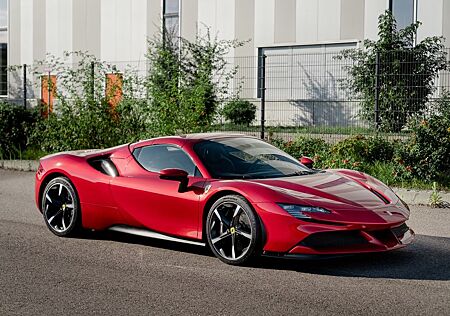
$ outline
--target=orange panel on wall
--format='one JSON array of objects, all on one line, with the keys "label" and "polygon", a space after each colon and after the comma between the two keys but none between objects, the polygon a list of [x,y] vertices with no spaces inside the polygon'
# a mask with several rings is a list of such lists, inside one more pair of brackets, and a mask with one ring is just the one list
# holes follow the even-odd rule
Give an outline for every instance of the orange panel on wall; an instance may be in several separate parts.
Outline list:
[{"label": "orange panel on wall", "polygon": [[122,89],[123,83],[123,78],[122,74],[118,74],[117,73],[113,74],[107,74],[106,77],[106,87],[105,91],[108,102],[108,104],[112,107],[110,108],[114,108],[121,102],[123,93]]},{"label": "orange panel on wall", "polygon": [[[42,75],[41,78],[41,100],[42,104],[44,107],[44,115],[47,115],[50,111],[50,114],[53,110],[54,100],[56,96],[56,75]],[[49,82],[50,80],[50,84],[48,84]]]}]

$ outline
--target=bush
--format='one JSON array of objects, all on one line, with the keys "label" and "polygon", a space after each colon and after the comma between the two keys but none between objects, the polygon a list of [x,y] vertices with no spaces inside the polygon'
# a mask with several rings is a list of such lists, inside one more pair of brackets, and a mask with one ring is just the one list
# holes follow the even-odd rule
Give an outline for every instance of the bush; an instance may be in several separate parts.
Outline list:
[{"label": "bush", "polygon": [[342,81],[344,85],[350,92],[362,98],[360,116],[371,123],[375,116],[375,85],[376,77],[375,72],[376,56],[378,52],[380,58],[378,84],[379,88],[379,119],[380,127],[383,131],[398,132],[404,127],[412,113],[422,113],[426,110],[430,95],[435,89],[434,81],[439,71],[446,68],[446,54],[443,43],[444,38],[436,36],[426,38],[412,46],[412,40],[416,37],[417,31],[421,23],[417,22],[401,30],[397,29],[396,21],[391,11],[387,11],[379,16],[378,29],[378,40],[364,40],[364,47],[345,50],[336,58],[341,59],[351,59],[351,63],[345,67],[349,74],[348,78]]},{"label": "bush", "polygon": [[394,144],[380,137],[367,137],[359,135],[347,138],[335,144],[330,151],[338,158],[368,163],[372,163],[376,161],[390,161],[393,157],[395,148]]},{"label": "bush", "polygon": [[[150,42],[147,57],[151,65],[148,73],[142,76],[139,71],[128,66],[119,73],[115,66],[100,61],[95,56],[80,52],[65,53],[62,59],[48,54],[46,60],[36,62],[33,73],[40,76],[41,67],[50,68],[58,78],[55,90],[56,101],[53,112],[49,114],[47,119],[41,121],[33,132],[32,141],[39,146],[40,151],[52,152],[88,148],[103,148],[156,136],[207,131],[215,120],[217,113],[217,106],[224,98],[230,98],[229,87],[236,70],[228,68],[225,57],[229,50],[244,44],[236,41],[223,41],[210,38],[209,32],[203,37],[198,36],[194,42],[172,37],[169,33]],[[106,81],[107,93],[105,93],[105,78],[112,74],[117,74],[117,85],[109,87]],[[70,57],[78,62],[74,65],[67,62]]]},{"label": "bush", "polygon": [[399,162],[409,168],[412,174],[420,178],[430,180],[438,180],[446,175],[449,176],[450,164],[450,93],[445,93],[439,100],[432,110],[432,114],[415,118],[409,122],[409,126],[412,132],[412,136],[410,138],[398,152]]},{"label": "bush", "polygon": [[193,43],[183,39],[174,38],[170,32],[166,32],[164,37],[157,38],[149,42],[149,48],[147,56],[151,65],[146,87],[150,95],[149,104],[149,126],[153,135],[170,135],[182,133],[203,132],[208,131],[212,125],[218,113],[218,105],[222,99],[229,96],[230,83],[237,69],[228,67],[225,57],[231,49],[240,46],[242,42],[211,39],[209,29],[205,36],[198,35]]},{"label": "bush", "polygon": [[38,118],[36,111],[24,109],[22,106],[18,106],[0,101],[0,158],[6,159],[13,158],[18,158],[20,154],[25,148],[29,141],[29,136]]},{"label": "bush", "polygon": [[108,106],[103,103],[88,104],[82,104],[60,105],[58,114],[50,113],[48,117],[40,121],[32,135],[32,142],[39,145],[40,149],[47,152],[56,152],[70,150],[82,149],[103,148],[117,145],[119,137],[115,134],[119,131],[115,126],[116,123],[111,119]]},{"label": "bush", "polygon": [[273,139],[272,144],[276,146],[297,158],[304,156],[308,156],[314,159],[315,167],[321,169],[349,169],[361,171],[371,175],[390,185],[406,182],[415,184],[420,183],[413,177],[410,166],[401,163],[397,156],[403,147],[401,143],[393,143],[379,137],[368,137],[358,135],[343,140],[333,145],[329,145],[323,139],[308,137],[299,137],[293,141],[284,141],[280,139]]},{"label": "bush", "polygon": [[237,99],[239,100],[234,100],[229,102],[224,106],[223,110],[223,114],[227,120],[231,121],[233,124],[240,125],[244,125],[248,126],[255,120],[256,116],[256,106],[252,103],[246,100],[241,100]]},{"label": "bush", "polygon": [[[123,137],[118,125],[119,120],[110,104],[110,96],[104,93],[104,79],[108,73],[114,73],[114,68],[97,60],[94,56],[83,53],[75,52],[66,54],[66,57],[74,56],[79,60],[75,67],[50,55],[45,63],[51,66],[58,79],[55,91],[57,101],[55,103],[53,112],[48,114],[47,118],[40,121],[32,135],[32,142],[38,145],[41,150],[48,152],[55,152],[68,150],[109,147],[118,144]],[[96,66],[95,71],[92,75],[92,65]]]},{"label": "bush", "polygon": [[278,139],[273,139],[272,143],[292,156],[296,158],[301,158],[302,156],[306,156],[311,158],[320,166],[322,161],[328,157],[330,149],[330,145],[326,143],[323,139],[318,138],[304,137],[299,137],[294,140],[286,142]]}]

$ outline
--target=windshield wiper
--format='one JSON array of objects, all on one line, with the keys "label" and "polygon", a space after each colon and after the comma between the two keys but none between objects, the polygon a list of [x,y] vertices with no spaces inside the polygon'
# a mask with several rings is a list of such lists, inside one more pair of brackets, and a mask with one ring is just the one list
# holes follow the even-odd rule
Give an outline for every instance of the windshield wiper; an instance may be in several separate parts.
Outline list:
[{"label": "windshield wiper", "polygon": [[293,173],[284,175],[253,175],[247,174],[223,175],[218,178],[221,179],[240,179],[244,180],[253,179],[265,179],[276,178],[289,177],[307,175],[312,174],[315,172],[305,171],[298,171]]},{"label": "windshield wiper", "polygon": [[289,174],[283,175],[280,177],[288,177],[299,176],[312,174],[315,172],[303,171],[299,171]]}]

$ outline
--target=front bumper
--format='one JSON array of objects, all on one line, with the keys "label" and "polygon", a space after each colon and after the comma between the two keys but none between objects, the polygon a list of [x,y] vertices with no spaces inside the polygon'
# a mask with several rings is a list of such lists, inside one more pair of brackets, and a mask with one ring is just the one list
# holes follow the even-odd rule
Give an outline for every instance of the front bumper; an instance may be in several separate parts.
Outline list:
[{"label": "front bumper", "polygon": [[[309,254],[313,255],[324,254],[344,254],[359,253],[387,251],[397,249],[405,246],[412,242],[414,238],[414,232],[404,223],[399,226],[390,229],[374,230],[373,231],[361,230],[343,231],[316,233],[309,236],[304,239],[287,253],[291,254]],[[397,232],[402,231],[401,234]]]},{"label": "front bumper", "polygon": [[405,224],[406,218],[397,217],[391,221],[381,218],[377,221],[371,220],[367,222],[353,222],[349,220],[349,223],[326,221],[310,221],[306,222],[295,218],[269,203],[255,205],[263,223],[266,238],[263,250],[265,254],[294,255],[340,255],[373,252],[379,252],[392,250],[404,247],[412,242],[414,238],[414,232]]}]

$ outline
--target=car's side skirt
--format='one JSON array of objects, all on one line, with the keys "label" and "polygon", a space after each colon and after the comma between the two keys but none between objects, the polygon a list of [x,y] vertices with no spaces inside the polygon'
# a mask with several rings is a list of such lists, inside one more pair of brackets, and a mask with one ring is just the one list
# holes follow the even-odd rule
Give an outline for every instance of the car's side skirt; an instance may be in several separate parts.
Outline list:
[{"label": "car's side skirt", "polygon": [[109,230],[114,231],[131,234],[140,236],[153,238],[163,240],[190,244],[200,246],[205,246],[205,243],[201,242],[183,239],[158,233],[150,230],[139,228],[124,226],[113,226],[109,228]]}]

